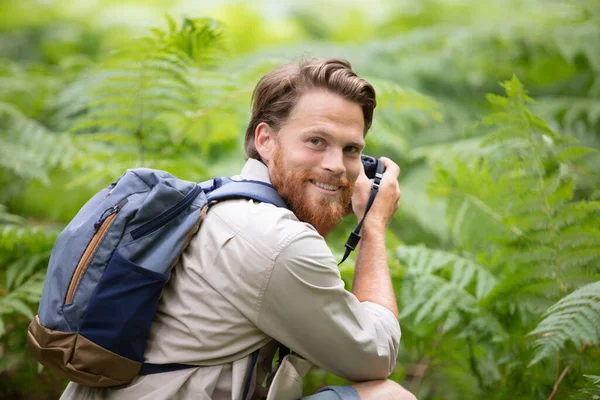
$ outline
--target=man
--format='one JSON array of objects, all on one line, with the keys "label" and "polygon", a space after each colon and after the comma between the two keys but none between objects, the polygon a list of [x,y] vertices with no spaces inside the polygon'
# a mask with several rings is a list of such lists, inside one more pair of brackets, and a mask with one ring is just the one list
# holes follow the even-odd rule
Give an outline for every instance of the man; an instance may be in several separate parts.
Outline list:
[{"label": "man", "polygon": [[[270,365],[276,340],[319,367],[358,383],[351,386],[327,388],[309,399],[414,399],[413,395],[394,382],[385,380],[395,366],[400,335],[396,302],[388,269],[385,245],[385,229],[397,208],[400,195],[398,184],[399,167],[389,159],[381,158],[386,168],[378,194],[363,223],[352,292],[345,291],[335,260],[324,239],[349,210],[349,203],[359,220],[363,217],[371,186],[364,173],[360,157],[366,134],[371,125],[375,103],[375,91],[369,83],[357,76],[345,60],[325,59],[285,65],[266,75],[259,82],[253,95],[252,116],[246,134],[247,161],[239,177],[272,184],[291,210],[249,200],[231,200],[216,204],[210,209],[197,235],[192,239],[163,294],[152,328],[145,356],[146,362],[158,364],[177,363],[203,366],[152,375],[141,376],[125,387],[94,389],[70,383],[62,398],[93,399],[243,399],[247,371],[252,371],[249,398],[258,398],[263,377],[259,366]],[[258,366],[252,370],[251,355],[259,348]]]}]

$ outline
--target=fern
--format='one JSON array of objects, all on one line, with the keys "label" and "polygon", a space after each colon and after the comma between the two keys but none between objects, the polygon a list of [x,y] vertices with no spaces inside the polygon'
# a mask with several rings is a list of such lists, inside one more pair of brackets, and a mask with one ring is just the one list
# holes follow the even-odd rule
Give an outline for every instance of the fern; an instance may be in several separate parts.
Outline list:
[{"label": "fern", "polygon": [[534,344],[537,350],[535,358],[531,361],[531,365],[554,355],[565,346],[566,342],[570,341],[578,348],[589,345],[597,345],[600,341],[600,281],[583,286],[557,302],[544,313],[544,318],[540,323],[529,335],[537,336]]},{"label": "fern", "polygon": [[[30,306],[38,302],[42,292],[42,287],[46,268],[52,246],[58,234],[58,230],[36,226],[28,226],[22,222],[18,224],[0,224],[0,270],[2,274],[0,278],[0,327],[6,326],[6,318],[12,319],[15,313],[29,318],[33,317]],[[3,327],[0,331],[0,338],[2,337]]]},{"label": "fern", "polygon": [[590,375],[583,376],[587,379],[587,384],[583,388],[579,389],[577,393],[570,396],[569,397],[570,400],[600,400],[600,376]]},{"label": "fern", "polygon": [[[423,398],[467,399],[487,397],[491,400],[508,398],[547,399],[565,365],[570,367],[556,397],[581,388],[580,395],[588,399],[597,387],[592,378],[584,388],[584,374],[598,375],[598,348],[591,346],[579,353],[570,339],[547,358],[527,368],[539,349],[526,334],[536,328],[546,310],[566,295],[598,279],[600,168],[598,129],[599,66],[598,9],[593,0],[512,2],[463,0],[448,2],[434,0],[393,3],[375,20],[353,9],[334,21],[308,16],[285,26],[256,18],[252,26],[277,27],[254,30],[250,43],[232,43],[231,49],[261,50],[233,56],[222,63],[221,26],[209,20],[167,21],[167,28],[153,30],[153,36],[108,56],[103,52],[124,39],[123,31],[96,31],[92,23],[49,3],[34,15],[17,1],[1,7],[5,12],[0,48],[19,64],[0,59],[0,101],[13,111],[0,115],[0,202],[41,221],[0,211],[0,302],[10,293],[31,310],[28,284],[33,292],[56,232],[45,220],[63,206],[60,218],[67,220],[79,204],[73,199],[58,208],[59,188],[66,181],[83,201],[88,186],[95,190],[130,167],[140,165],[166,169],[181,177],[192,179],[229,174],[243,163],[241,137],[247,121],[250,95],[256,81],[266,71],[301,54],[347,57],[361,76],[372,76],[379,95],[373,132],[367,137],[369,154],[390,156],[402,165],[402,208],[390,226],[387,241],[392,257],[399,240],[447,250],[406,248],[408,253],[391,265],[402,313],[403,341],[397,369],[393,376]],[[30,314],[14,304],[1,318],[7,330],[0,340],[4,352],[0,365],[11,384],[26,367],[23,342]],[[524,81],[536,103],[531,103],[520,85],[508,82],[503,89],[494,83],[515,73]],[[247,15],[240,11],[228,25],[243,38]],[[54,154],[68,156],[54,163],[39,164],[46,156],[44,147],[54,147]],[[292,31],[295,43],[318,34],[322,42],[287,45]],[[500,111],[473,126],[472,121],[490,109],[489,104]],[[434,199],[425,201],[424,184],[433,178]],[[343,235],[330,241],[343,243],[351,225],[341,225]],[[21,133],[39,130],[45,133],[20,141]],[[24,152],[23,159],[1,152],[8,148]],[[353,270],[349,264],[341,273],[351,283]],[[24,385],[31,386],[32,374],[21,374]],[[342,46],[339,33],[351,30]],[[36,182],[49,180],[53,185],[47,189]],[[281,48],[263,49],[273,43],[285,43]],[[485,104],[484,92],[493,92]],[[23,129],[20,120],[32,125]],[[352,24],[343,21],[351,14]]]},{"label": "fern", "polygon": [[49,184],[48,171],[55,167],[66,167],[70,163],[75,151],[69,138],[63,135],[59,135],[52,132],[38,122],[26,117],[16,108],[10,104],[0,103],[0,133],[1,137],[0,156],[0,168],[12,174],[19,179],[36,179]]},{"label": "fern", "polygon": [[[78,107],[69,109],[72,115],[77,117],[70,131],[82,143],[91,143],[87,152],[98,156],[119,153],[128,161],[116,167],[121,170],[136,165],[165,167],[165,162],[174,161],[169,155],[174,145],[182,140],[174,128],[186,126],[199,106],[195,77],[200,73],[198,68],[213,65],[220,54],[221,33],[217,23],[207,19],[185,19],[179,30],[174,21],[169,18],[169,31],[154,29],[152,37],[145,38],[118,52],[101,65],[92,75],[65,92],[66,96],[80,95],[84,98],[77,103]],[[98,178],[114,176],[115,167],[103,168],[96,163],[89,165],[86,156],[78,159],[78,165],[83,168],[93,167]]]},{"label": "fern", "polygon": [[[0,338],[4,335],[6,328],[5,320],[13,314],[19,314],[31,320],[35,317],[31,308],[31,304],[36,304],[41,297],[45,275],[43,271],[39,271],[41,265],[45,266],[48,260],[47,256],[38,255],[32,258],[29,258],[25,272],[18,272],[14,270],[22,267],[21,262],[24,260],[19,260],[14,264],[8,267],[7,273],[8,279],[13,278],[12,286],[6,288],[8,293],[0,295]],[[36,267],[38,271],[32,272]]]},{"label": "fern", "polygon": [[473,319],[486,320],[485,330],[498,338],[505,336],[505,332],[498,321],[483,308],[479,304],[479,300],[484,298],[494,287],[497,283],[496,279],[489,271],[472,261],[444,251],[432,250],[422,247],[402,246],[396,251],[400,262],[406,266],[402,295],[404,305],[400,317],[413,316],[413,321],[416,325],[423,321],[434,322],[443,322],[443,331],[449,331],[464,323],[465,319],[464,315],[469,315]]},{"label": "fern", "polygon": [[437,110],[438,104],[433,98],[424,95],[416,91],[401,87],[392,81],[386,80],[379,78],[368,76],[363,77],[372,84],[376,90],[378,103],[389,108],[395,112],[404,109],[418,110],[427,112],[430,117],[439,121],[443,120],[442,114]]},{"label": "fern", "polygon": [[[484,225],[500,244],[488,249],[497,252],[498,262],[504,263],[509,274],[522,267],[532,271],[536,268],[547,268],[548,274],[566,274],[569,269],[590,266],[599,259],[600,255],[592,250],[586,252],[584,246],[600,243],[599,233],[594,227],[598,217],[599,204],[595,202],[573,202],[575,192],[574,179],[577,161],[595,150],[577,145],[577,139],[559,135],[525,106],[530,101],[517,78],[504,84],[508,97],[491,96],[487,98],[501,108],[501,111],[484,118],[485,123],[497,128],[481,142],[482,147],[493,149],[471,162],[456,160],[453,171],[442,167],[438,169],[436,181],[431,184],[431,193],[449,198],[449,218],[456,238],[464,245],[480,247],[487,241],[478,233]],[[476,180],[479,185],[472,185]],[[584,224],[579,228],[574,226]]]},{"label": "fern", "polygon": [[[488,350],[499,360],[509,360],[512,352],[522,353],[521,362],[511,364],[498,361],[497,367],[526,373],[526,361],[532,360],[531,369],[542,359],[555,356],[568,340],[580,346],[584,343],[593,346],[598,343],[598,329],[599,303],[576,301],[569,303],[573,308],[564,312],[562,300],[545,315],[544,311],[567,293],[587,284],[596,289],[595,279],[600,259],[600,202],[576,199],[578,166],[596,150],[581,145],[572,137],[559,134],[527,107],[533,102],[517,78],[502,83],[507,96],[489,95],[488,100],[500,110],[484,118],[483,123],[492,129],[480,142],[481,150],[463,158],[455,157],[453,162],[437,166],[435,180],[428,186],[431,194],[447,199],[447,217],[452,240],[464,251],[477,257],[479,269],[493,279],[493,285],[486,285],[485,295],[479,296],[475,290],[481,278],[474,279],[474,273],[461,274],[459,269],[451,273],[448,266],[439,268],[443,263],[458,265],[458,261],[436,250],[421,249],[412,256],[410,250],[401,258],[409,266],[403,284],[402,298],[403,316],[414,316],[410,323],[435,322],[442,327],[449,321],[454,321],[456,340],[462,337],[489,335],[499,343],[510,338],[513,350],[491,345]],[[538,344],[535,353],[529,350],[523,331],[546,332],[547,324],[534,328],[543,313],[552,324],[553,313],[558,313],[552,325],[561,335],[553,331]],[[471,370],[484,389],[490,386],[483,378],[487,373],[477,365],[484,360],[480,356],[474,356]],[[577,330],[569,339],[569,330]],[[465,287],[458,282],[470,282]]]},{"label": "fern", "polygon": [[[407,134],[413,131],[412,124],[419,123],[425,124],[441,122],[443,117],[439,110],[439,105],[437,101],[414,90],[409,89],[389,80],[368,76],[364,76],[375,88],[377,95],[377,101],[376,116],[373,123],[372,132],[367,138],[371,152],[381,152],[395,159],[400,159],[405,157],[410,148],[409,144],[411,139]],[[404,135],[398,135],[400,131]]]},{"label": "fern", "polygon": [[563,128],[570,132],[575,132],[578,124],[582,122],[592,128],[600,124],[600,98],[576,97],[552,97],[548,96],[541,101],[538,101],[537,110],[557,120]]}]

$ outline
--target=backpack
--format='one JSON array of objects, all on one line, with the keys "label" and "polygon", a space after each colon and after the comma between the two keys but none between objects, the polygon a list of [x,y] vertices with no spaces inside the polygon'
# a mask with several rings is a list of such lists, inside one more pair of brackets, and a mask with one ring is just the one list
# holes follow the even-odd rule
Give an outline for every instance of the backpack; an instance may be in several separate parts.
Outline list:
[{"label": "backpack", "polygon": [[86,203],[58,237],[52,250],[38,313],[29,326],[27,341],[30,353],[45,367],[74,382],[93,387],[106,387],[127,384],[139,375],[175,370],[195,366],[180,364],[157,365],[144,363],[144,353],[152,321],[164,287],[173,268],[203,220],[210,205],[217,201],[233,198],[247,198],[281,207],[288,207],[272,186],[263,182],[218,178],[198,184],[178,179],[166,172],[142,168],[129,170],[111,185],[98,193]]}]

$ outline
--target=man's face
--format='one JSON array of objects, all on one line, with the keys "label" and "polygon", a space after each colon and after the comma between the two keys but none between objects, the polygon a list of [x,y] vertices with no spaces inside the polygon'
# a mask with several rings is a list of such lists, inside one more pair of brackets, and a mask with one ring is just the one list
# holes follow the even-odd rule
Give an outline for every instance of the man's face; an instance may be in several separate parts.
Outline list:
[{"label": "man's face", "polygon": [[355,182],[363,166],[360,157],[364,144],[363,132],[364,120],[361,106],[338,95],[322,90],[313,90],[303,95],[292,110],[288,119],[278,131],[272,158],[267,162],[272,183],[299,219],[313,225],[324,237],[335,227],[347,212]]}]

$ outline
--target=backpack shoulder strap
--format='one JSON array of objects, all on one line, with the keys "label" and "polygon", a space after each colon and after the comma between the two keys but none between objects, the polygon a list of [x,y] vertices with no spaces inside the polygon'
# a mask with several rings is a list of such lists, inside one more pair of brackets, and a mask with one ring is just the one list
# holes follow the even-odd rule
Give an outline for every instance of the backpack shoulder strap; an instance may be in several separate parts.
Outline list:
[{"label": "backpack shoulder strap", "polygon": [[287,204],[279,195],[273,186],[265,182],[250,180],[244,180],[238,181],[225,178],[219,180],[218,186],[207,194],[208,202],[217,201],[234,198],[247,198],[266,203],[272,204],[278,207],[288,208]]}]

